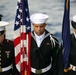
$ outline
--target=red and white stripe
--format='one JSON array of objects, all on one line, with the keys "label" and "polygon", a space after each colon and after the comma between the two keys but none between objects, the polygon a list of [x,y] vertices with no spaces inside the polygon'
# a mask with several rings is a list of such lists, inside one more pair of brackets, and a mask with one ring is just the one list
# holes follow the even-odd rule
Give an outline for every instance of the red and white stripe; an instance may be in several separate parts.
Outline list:
[{"label": "red and white stripe", "polygon": [[[18,30],[14,31],[15,35],[14,33],[14,40],[15,54],[15,58],[16,66],[19,72],[22,73],[22,71],[28,67],[29,62],[28,61],[30,58],[29,54],[30,54],[29,50],[30,52],[30,45],[29,47],[31,40],[30,42],[31,34],[32,33],[30,33],[26,35],[26,29],[25,25],[21,25],[21,26]],[[29,58],[29,59],[28,60],[28,58]]]}]

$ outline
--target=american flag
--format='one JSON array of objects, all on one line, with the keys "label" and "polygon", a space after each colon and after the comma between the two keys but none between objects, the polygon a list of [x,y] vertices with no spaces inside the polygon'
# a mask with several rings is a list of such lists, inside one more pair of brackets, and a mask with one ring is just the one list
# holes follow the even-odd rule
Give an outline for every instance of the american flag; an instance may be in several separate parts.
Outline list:
[{"label": "american flag", "polygon": [[17,3],[17,8],[15,21],[14,28],[14,43],[15,57],[15,62],[17,69],[20,73],[22,75],[30,75],[30,46],[31,42],[30,44],[31,40],[31,27],[30,18],[28,6],[28,0],[18,0]]}]

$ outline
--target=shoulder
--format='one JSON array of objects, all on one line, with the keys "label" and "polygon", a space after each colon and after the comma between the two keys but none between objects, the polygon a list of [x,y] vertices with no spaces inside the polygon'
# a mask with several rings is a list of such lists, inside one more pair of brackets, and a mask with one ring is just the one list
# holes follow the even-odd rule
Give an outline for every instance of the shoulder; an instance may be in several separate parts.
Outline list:
[{"label": "shoulder", "polygon": [[50,40],[58,44],[59,44],[59,40],[52,34],[50,34]]},{"label": "shoulder", "polygon": [[12,45],[15,43],[11,40],[7,39],[5,39],[5,42],[9,44],[13,44]]},{"label": "shoulder", "polygon": [[71,39],[73,36],[74,38],[74,33],[70,34]]},{"label": "shoulder", "polygon": [[57,38],[52,34],[50,36],[51,43],[54,49],[55,48],[61,48],[61,44]]},{"label": "shoulder", "polygon": [[56,52],[56,54],[61,53],[62,53],[63,47],[62,49],[62,44],[56,37],[52,35],[52,36],[54,40],[55,44],[54,48]]},{"label": "shoulder", "polygon": [[59,42],[57,38],[53,35],[51,36],[53,37],[55,41]]}]

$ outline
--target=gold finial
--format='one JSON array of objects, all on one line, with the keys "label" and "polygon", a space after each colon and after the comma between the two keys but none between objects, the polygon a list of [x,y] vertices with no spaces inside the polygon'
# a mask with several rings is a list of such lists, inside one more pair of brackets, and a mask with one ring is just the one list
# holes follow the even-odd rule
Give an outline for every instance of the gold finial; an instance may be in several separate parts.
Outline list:
[{"label": "gold finial", "polygon": [[66,1],[66,8],[68,11],[68,5],[69,1],[67,0]]}]

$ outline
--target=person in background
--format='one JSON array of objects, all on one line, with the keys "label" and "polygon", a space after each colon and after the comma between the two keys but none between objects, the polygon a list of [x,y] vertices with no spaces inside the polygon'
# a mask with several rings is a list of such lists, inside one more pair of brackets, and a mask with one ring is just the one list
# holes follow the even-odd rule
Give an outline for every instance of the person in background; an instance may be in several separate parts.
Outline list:
[{"label": "person in background", "polygon": [[20,75],[16,68],[15,64],[14,51],[14,46],[13,41],[11,41],[7,39],[6,39],[5,35],[6,35],[5,25],[6,27],[9,23],[8,22],[0,21],[0,75]]},{"label": "person in background", "polygon": [[69,62],[70,68],[69,66],[69,71],[65,72],[65,75],[76,75],[76,57],[75,59],[76,55],[76,15],[74,15],[72,21],[71,22],[72,28],[73,26],[74,31],[71,35],[71,39],[70,37],[71,41],[70,51],[69,58]]},{"label": "person in background", "polygon": [[59,42],[56,37],[53,36],[50,32],[45,29],[46,25],[46,21],[48,20],[49,16],[45,14],[41,13],[36,13],[32,15],[31,15],[30,19],[32,23],[33,27],[32,35],[31,40],[31,51],[30,49],[31,53],[31,75],[63,75],[63,65],[62,48]]}]

